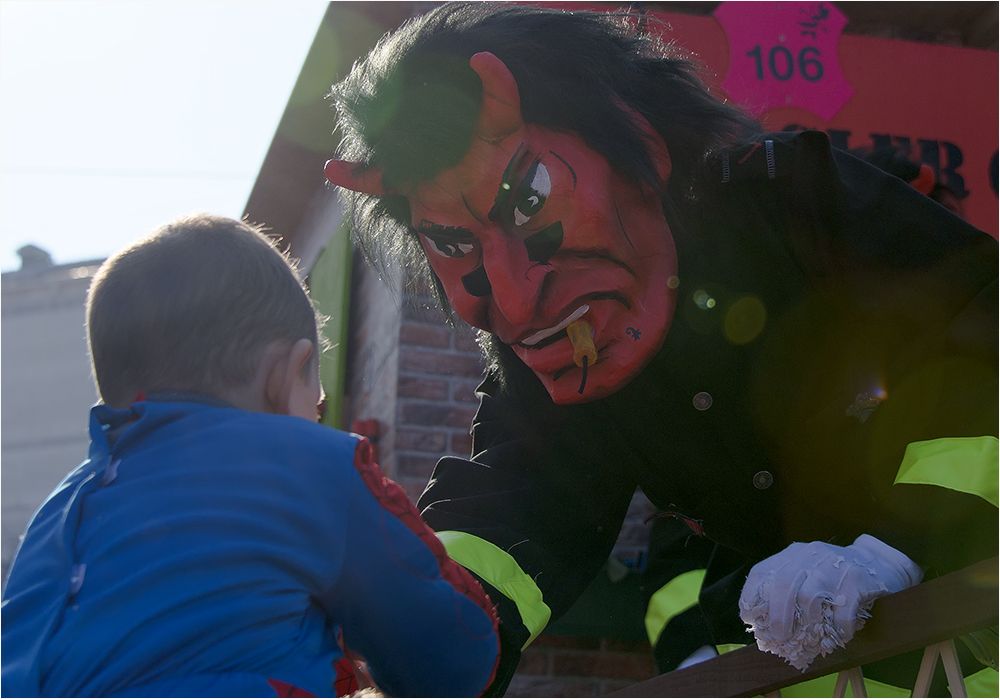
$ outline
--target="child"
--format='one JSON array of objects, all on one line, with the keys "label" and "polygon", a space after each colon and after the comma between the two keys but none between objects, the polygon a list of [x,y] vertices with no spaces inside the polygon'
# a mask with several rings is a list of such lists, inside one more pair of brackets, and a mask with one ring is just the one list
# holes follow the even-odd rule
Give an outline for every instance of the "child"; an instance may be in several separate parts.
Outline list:
[{"label": "child", "polygon": [[103,402],[92,409],[90,458],[68,476],[34,515],[12,565],[2,605],[3,696],[324,696],[353,692],[338,635],[351,652],[364,656],[374,681],[390,696],[475,696],[492,682],[499,650],[494,609],[474,578],[450,560],[398,486],[382,477],[365,439],[317,425],[319,339],[316,314],[292,266],[257,229],[236,220],[197,215],[170,223],[109,259],[95,276],[88,297],[87,323],[93,370]]}]

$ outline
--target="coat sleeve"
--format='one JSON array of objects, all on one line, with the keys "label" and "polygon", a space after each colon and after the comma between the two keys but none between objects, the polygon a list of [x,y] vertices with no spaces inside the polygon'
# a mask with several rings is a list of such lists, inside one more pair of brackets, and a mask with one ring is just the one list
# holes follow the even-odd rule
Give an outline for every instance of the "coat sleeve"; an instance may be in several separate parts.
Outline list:
[{"label": "coat sleeve", "polygon": [[345,645],[365,658],[374,681],[388,696],[479,696],[492,683],[500,656],[496,612],[482,588],[468,572],[448,558],[441,543],[425,525],[403,490],[383,476],[371,457],[371,445],[362,438],[355,453],[356,478],[352,479],[345,564],[328,602],[341,625]]},{"label": "coat sleeve", "polygon": [[997,242],[896,178],[887,176],[848,155],[835,153],[835,161],[843,183],[844,231],[850,231],[852,277],[860,293],[870,295],[868,303],[882,307],[875,319],[892,326],[892,353],[885,364],[886,394],[873,415],[871,454],[886,453],[896,474],[882,502],[881,515],[869,533],[902,551],[926,569],[928,579],[997,554],[998,412],[998,265]]},{"label": "coat sleeve", "polygon": [[548,624],[569,609],[607,560],[619,532],[636,485],[634,480],[611,473],[573,426],[574,410],[561,410],[544,401],[516,400],[500,393],[495,381],[489,377],[480,388],[481,405],[473,424],[473,459],[446,457],[440,460],[418,506],[425,521],[436,531],[452,557],[478,576],[497,604],[501,622],[502,658],[494,691],[502,692],[516,668],[520,653]]},{"label": "coat sleeve", "polygon": [[[793,426],[801,459],[826,464],[826,454],[838,454],[837,471],[824,471],[816,489],[846,502],[868,499],[854,506],[875,513],[864,531],[902,551],[926,570],[928,579],[996,554],[998,382],[997,241],[899,180],[846,153],[831,149],[824,133],[808,132],[796,135],[774,134],[778,173],[773,190],[754,194],[755,199],[772,201],[770,218],[785,232],[789,252],[809,282],[808,300],[781,338],[783,384],[804,387],[801,395],[782,396],[785,426]],[[841,395],[864,370],[870,379],[864,393]],[[854,492],[832,494],[838,483],[850,484]],[[813,408],[826,405],[826,414]]]}]

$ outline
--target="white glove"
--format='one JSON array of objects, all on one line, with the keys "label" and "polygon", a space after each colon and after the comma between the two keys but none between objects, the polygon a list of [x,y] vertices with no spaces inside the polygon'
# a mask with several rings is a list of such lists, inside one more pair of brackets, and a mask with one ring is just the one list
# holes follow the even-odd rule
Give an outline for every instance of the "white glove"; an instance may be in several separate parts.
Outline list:
[{"label": "white glove", "polygon": [[920,583],[924,572],[905,555],[877,539],[866,534],[859,536],[851,546],[841,547],[822,542],[796,543],[755,565],[750,571],[740,599],[740,616],[754,633],[759,649],[782,657],[794,667],[804,671],[818,655],[825,655],[846,644],[870,617],[869,610],[876,599]]}]

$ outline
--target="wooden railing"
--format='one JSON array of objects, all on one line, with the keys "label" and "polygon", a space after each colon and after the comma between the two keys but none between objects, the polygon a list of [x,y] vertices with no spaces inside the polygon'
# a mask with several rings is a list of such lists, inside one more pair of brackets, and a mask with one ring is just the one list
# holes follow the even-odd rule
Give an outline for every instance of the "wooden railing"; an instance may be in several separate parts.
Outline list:
[{"label": "wooden railing", "polygon": [[610,695],[617,697],[728,697],[774,695],[783,687],[834,673],[840,673],[837,684],[842,697],[844,685],[850,679],[855,696],[866,696],[857,682],[862,678],[858,666],[925,647],[925,662],[917,681],[913,696],[924,696],[932,678],[938,655],[942,656],[954,696],[963,696],[964,685],[955,677],[954,639],[961,635],[998,625],[998,558],[993,558],[878,600],[872,610],[872,617],[846,646],[824,657],[817,658],[803,674],[776,656],[760,651],[752,644],[705,662],[638,683]]}]

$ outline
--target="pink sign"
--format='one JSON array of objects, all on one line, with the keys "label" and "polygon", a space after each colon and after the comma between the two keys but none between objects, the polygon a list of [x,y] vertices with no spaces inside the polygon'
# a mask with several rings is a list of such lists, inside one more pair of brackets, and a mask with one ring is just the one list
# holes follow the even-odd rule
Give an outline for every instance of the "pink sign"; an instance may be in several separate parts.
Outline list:
[{"label": "pink sign", "polygon": [[848,20],[831,2],[722,2],[713,13],[726,32],[730,50],[729,69],[721,86],[730,99],[758,114],[779,107],[794,107],[806,110],[828,122],[844,105],[854,92],[839,67],[837,48],[840,34]]}]

